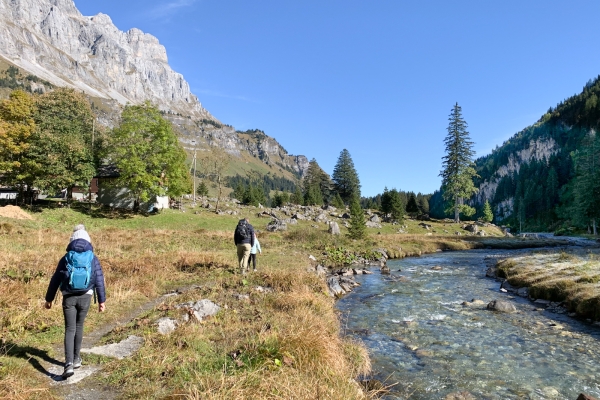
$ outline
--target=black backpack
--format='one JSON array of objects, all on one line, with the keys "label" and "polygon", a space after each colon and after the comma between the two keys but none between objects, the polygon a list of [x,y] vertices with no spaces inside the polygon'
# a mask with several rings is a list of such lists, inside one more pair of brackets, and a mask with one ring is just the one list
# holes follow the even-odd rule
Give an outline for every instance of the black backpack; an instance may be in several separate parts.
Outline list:
[{"label": "black backpack", "polygon": [[250,234],[247,221],[243,219],[239,221],[237,226],[235,232],[236,237],[242,239],[240,240],[245,240],[250,238]]}]

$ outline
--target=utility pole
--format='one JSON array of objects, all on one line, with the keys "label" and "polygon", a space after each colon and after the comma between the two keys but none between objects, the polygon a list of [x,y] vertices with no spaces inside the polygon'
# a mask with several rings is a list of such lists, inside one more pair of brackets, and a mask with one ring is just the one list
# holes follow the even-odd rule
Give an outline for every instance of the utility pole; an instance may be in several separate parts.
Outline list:
[{"label": "utility pole", "polygon": [[197,161],[197,157],[196,140],[193,140],[194,148],[194,152],[192,164],[193,172],[193,201],[192,206],[196,207],[196,179]]}]

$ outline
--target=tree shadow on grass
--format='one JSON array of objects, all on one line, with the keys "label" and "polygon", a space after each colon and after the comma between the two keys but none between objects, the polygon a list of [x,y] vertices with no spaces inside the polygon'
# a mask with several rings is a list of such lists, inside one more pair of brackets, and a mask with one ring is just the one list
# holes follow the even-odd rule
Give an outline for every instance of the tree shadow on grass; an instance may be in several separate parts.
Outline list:
[{"label": "tree shadow on grass", "polygon": [[0,354],[9,357],[20,358],[26,360],[32,365],[34,369],[55,381],[61,381],[65,379],[60,375],[54,374],[44,367],[40,361],[42,360],[50,364],[62,367],[64,363],[53,358],[48,355],[48,351],[28,346],[21,346],[12,342],[6,342],[0,346]]}]

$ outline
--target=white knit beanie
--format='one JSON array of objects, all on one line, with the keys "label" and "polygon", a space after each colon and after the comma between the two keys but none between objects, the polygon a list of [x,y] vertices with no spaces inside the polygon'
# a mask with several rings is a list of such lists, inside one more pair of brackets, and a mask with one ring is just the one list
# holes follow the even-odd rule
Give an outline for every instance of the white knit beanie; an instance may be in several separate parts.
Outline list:
[{"label": "white knit beanie", "polygon": [[80,224],[74,227],[72,236],[70,238],[70,242],[77,239],[83,239],[91,243],[91,239],[89,235],[85,229],[85,226],[82,224]]}]

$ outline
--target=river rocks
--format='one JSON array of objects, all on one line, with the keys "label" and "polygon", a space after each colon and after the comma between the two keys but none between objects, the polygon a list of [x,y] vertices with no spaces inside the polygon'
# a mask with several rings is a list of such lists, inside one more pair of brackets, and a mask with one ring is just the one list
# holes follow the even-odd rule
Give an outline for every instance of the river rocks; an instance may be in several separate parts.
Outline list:
[{"label": "river rocks", "polygon": [[389,275],[390,273],[390,268],[386,265],[382,265],[384,266],[381,266],[380,270],[381,274],[384,274]]},{"label": "river rocks", "polygon": [[487,309],[500,312],[508,313],[512,313],[517,311],[515,306],[510,302],[502,300],[494,300],[487,305]]},{"label": "river rocks", "polygon": [[439,266],[434,266],[430,268],[431,270],[435,271],[439,271],[443,270],[443,267]]},{"label": "river rocks", "polygon": [[325,276],[327,273],[326,269],[321,265],[320,264],[315,267],[315,271],[318,276]]},{"label": "river rocks", "polygon": [[458,392],[449,394],[443,399],[446,400],[478,400],[470,393],[465,391],[463,392]]},{"label": "river rocks", "polygon": [[494,278],[496,277],[498,272],[498,268],[494,266],[490,266],[492,267],[487,268],[486,273],[486,277]]},{"label": "river rocks", "polygon": [[330,294],[334,297],[339,297],[346,293],[345,292],[343,288],[341,287],[339,283],[339,279],[335,276],[330,276],[327,280],[327,284]]},{"label": "river rocks", "polygon": [[485,306],[485,302],[481,300],[476,299],[472,299],[472,301],[470,302],[463,302],[462,305],[468,307],[483,307]]},{"label": "river rocks", "polygon": [[582,393],[578,396],[577,400],[598,400],[590,396],[583,393]]}]

